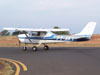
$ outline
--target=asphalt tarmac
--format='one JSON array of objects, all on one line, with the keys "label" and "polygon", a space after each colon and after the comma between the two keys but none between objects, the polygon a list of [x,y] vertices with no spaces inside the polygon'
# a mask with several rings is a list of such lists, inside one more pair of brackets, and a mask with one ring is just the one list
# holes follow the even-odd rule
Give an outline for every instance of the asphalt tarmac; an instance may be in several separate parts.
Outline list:
[{"label": "asphalt tarmac", "polygon": [[24,70],[23,72],[21,67],[21,71],[20,75],[100,75],[100,48],[94,47],[94,48],[92,47],[90,48],[86,47],[88,48],[78,47],[79,48],[75,47],[68,47],[60,48],[60,47],[55,48],[51,48],[49,49],[51,50],[45,51],[41,48],[39,48],[37,52],[33,52],[30,47],[28,51],[23,51],[21,47],[19,48],[0,48],[0,57],[7,58],[20,61],[24,63],[27,66],[28,70],[29,71],[24,72]]}]

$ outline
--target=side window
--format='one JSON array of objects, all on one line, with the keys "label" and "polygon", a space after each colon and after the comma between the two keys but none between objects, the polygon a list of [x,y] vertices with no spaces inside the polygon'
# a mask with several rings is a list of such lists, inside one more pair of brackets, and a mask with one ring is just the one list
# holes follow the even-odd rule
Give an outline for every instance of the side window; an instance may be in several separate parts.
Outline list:
[{"label": "side window", "polygon": [[40,32],[37,32],[37,36],[40,36]]},{"label": "side window", "polygon": [[37,36],[39,34],[36,32],[32,32],[32,36]]},{"label": "side window", "polygon": [[41,33],[39,32],[32,32],[32,36],[40,36]]},{"label": "side window", "polygon": [[46,32],[40,32],[40,36],[42,37],[46,35]]},{"label": "side window", "polygon": [[31,36],[41,36],[39,37],[44,36],[46,35],[46,32],[31,32],[31,34],[30,32]]}]

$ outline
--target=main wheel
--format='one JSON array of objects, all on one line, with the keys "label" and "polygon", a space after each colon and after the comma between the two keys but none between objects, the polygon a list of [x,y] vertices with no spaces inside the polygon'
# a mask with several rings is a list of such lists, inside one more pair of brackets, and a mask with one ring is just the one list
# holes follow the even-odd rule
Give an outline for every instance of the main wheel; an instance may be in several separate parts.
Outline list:
[{"label": "main wheel", "polygon": [[44,47],[44,50],[49,50],[49,48],[46,44]]},{"label": "main wheel", "polygon": [[33,46],[32,49],[32,51],[37,51],[37,47],[35,46]]},{"label": "main wheel", "polygon": [[23,48],[25,52],[27,49],[27,47],[25,46]]}]

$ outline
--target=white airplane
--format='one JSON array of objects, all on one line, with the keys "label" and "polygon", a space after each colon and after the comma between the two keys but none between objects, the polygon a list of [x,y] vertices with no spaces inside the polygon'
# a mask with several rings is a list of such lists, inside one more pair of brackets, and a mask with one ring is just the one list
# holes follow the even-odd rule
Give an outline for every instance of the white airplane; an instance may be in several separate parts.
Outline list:
[{"label": "white airplane", "polygon": [[[77,41],[75,42],[82,41],[86,41],[90,40],[92,35],[94,31],[96,26],[96,22],[89,22],[86,26],[80,33],[68,36],[66,35],[67,36],[63,35],[57,35],[51,32],[54,31],[70,31],[67,29],[32,29],[18,28],[4,28],[4,30],[9,30],[22,31],[26,33],[23,34],[18,35],[18,39],[23,43],[25,44],[24,48],[22,48],[26,51],[27,50],[27,46],[25,45],[30,44],[39,44],[37,45],[32,47],[33,52],[34,51],[37,51],[37,47],[39,47],[42,43],[44,46],[44,50],[48,50],[49,49],[48,45],[45,44],[54,43],[68,42],[72,42]],[[27,33],[25,32],[29,32]]]}]

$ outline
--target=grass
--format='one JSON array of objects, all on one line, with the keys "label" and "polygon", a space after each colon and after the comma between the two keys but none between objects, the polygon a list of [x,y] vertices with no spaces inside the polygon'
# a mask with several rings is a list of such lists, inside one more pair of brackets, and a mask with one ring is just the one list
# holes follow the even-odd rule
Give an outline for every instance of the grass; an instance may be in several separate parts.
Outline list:
[{"label": "grass", "polygon": [[[52,44],[48,44],[49,46],[54,47],[100,47],[100,37],[99,39],[100,35],[93,35],[93,37],[91,41],[85,42],[76,42],[62,43]],[[19,46],[18,39],[15,37],[17,36],[0,36],[0,47],[19,47],[18,44]],[[23,47],[24,45],[25,44],[21,44],[20,47]],[[31,47],[34,45],[27,45]],[[99,36],[99,37],[98,38],[98,36]],[[41,46],[40,45],[40,47],[41,47]]]},{"label": "grass", "polygon": [[18,44],[18,38],[17,40],[16,36],[0,36],[0,47],[16,47],[16,44]]},{"label": "grass", "polygon": [[12,68],[10,64],[4,61],[0,61],[1,68],[0,69],[0,75],[14,75],[14,71],[15,72]]},{"label": "grass", "polygon": [[15,36],[0,36],[0,40],[12,40],[17,37]]}]

